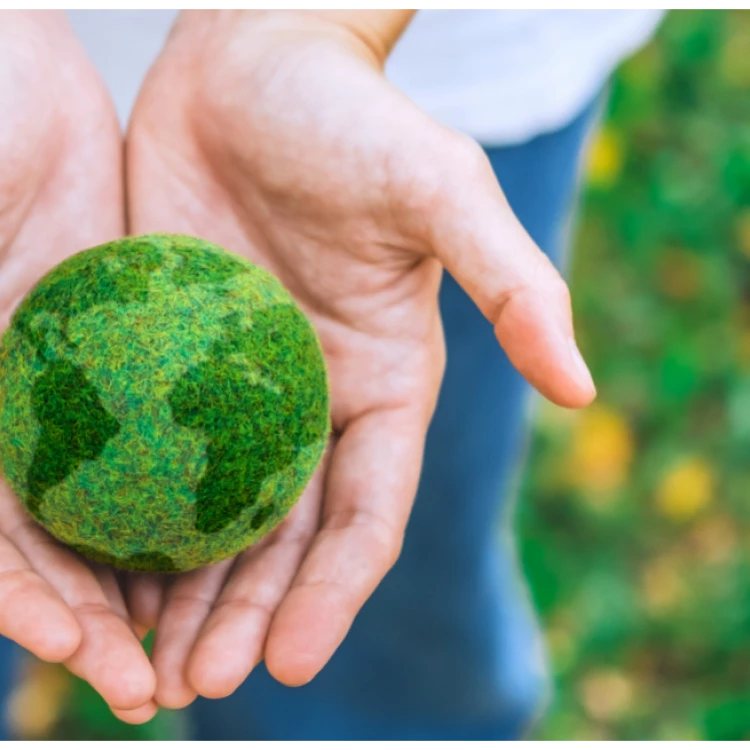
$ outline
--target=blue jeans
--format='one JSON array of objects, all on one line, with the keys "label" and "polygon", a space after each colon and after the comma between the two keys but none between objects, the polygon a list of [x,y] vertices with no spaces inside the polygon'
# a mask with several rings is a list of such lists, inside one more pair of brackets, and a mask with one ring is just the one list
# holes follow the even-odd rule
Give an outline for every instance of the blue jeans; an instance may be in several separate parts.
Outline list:
[{"label": "blue jeans", "polygon": [[[346,640],[323,671],[307,687],[287,688],[273,680],[261,665],[231,697],[218,701],[200,700],[190,709],[195,738],[207,740],[254,739],[514,739],[522,736],[542,710],[549,686],[540,634],[517,564],[512,535],[512,483],[521,465],[526,442],[531,392],[497,344],[492,327],[451,277],[446,275],[439,296],[448,351],[447,368],[435,416],[430,426],[420,486],[400,558],[358,616]],[[596,115],[598,103],[594,102],[563,129],[518,146],[488,149],[488,155],[512,208],[533,238],[558,266],[562,265],[569,218],[576,200],[578,172],[584,141]],[[0,643],[0,664],[7,664],[11,648]]]}]

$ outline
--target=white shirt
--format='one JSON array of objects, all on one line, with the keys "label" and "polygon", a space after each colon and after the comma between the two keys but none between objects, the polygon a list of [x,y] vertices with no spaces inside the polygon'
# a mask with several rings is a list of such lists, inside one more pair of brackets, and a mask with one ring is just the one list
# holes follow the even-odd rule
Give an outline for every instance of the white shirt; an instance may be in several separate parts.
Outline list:
[{"label": "white shirt", "polygon": [[[439,10],[419,11],[394,50],[386,67],[387,76],[421,107],[444,124],[472,136],[486,146],[523,142],[542,132],[554,130],[569,122],[601,88],[618,63],[650,38],[663,12],[650,10],[589,11],[531,11]],[[160,50],[178,10],[120,10],[78,11],[67,11],[76,32],[110,88],[121,122],[125,125],[144,75]]]},{"label": "white shirt", "polygon": [[661,19],[662,11],[626,10],[603,11],[557,10],[502,11],[494,10],[420,11],[393,51],[386,68],[388,77],[434,118],[477,139],[486,146],[522,142],[542,132],[555,130],[570,122],[599,91],[620,61],[646,43]]}]

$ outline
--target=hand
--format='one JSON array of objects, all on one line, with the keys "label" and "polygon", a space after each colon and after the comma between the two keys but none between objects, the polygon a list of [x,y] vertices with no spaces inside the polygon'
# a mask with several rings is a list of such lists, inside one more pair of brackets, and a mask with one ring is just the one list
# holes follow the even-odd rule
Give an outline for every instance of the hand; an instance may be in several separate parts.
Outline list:
[{"label": "hand", "polygon": [[[120,133],[113,110],[101,83],[85,58],[62,14],[42,12],[28,13],[3,11],[0,17],[0,98],[3,108],[0,129],[0,327],[4,330],[16,305],[43,273],[72,253],[121,235],[124,230]],[[157,709],[152,699],[155,686],[154,672],[132,627],[121,591],[112,571],[89,563],[53,540],[24,512],[6,484],[0,484],[0,632],[44,660],[64,663],[75,674],[90,682],[123,721],[140,722],[150,718]]]},{"label": "hand", "polygon": [[382,78],[383,46],[357,31],[356,14],[342,23],[341,14],[227,12],[184,13],[147,79],[136,106],[126,148],[131,232],[179,232],[201,236],[240,253],[276,273],[311,318],[322,340],[331,379],[333,433],[327,459],[289,518],[270,536],[232,561],[173,579],[167,587],[151,576],[133,582],[130,599],[132,616],[145,627],[156,627],[153,661],[157,676],[156,701],[171,708],[187,705],[197,694],[218,698],[233,692],[263,657],[271,674],[288,686],[306,683],[323,667],[347,633],[355,615],[397,558],[417,486],[426,432],[436,401],[446,356],[437,301],[442,266],[449,270],[485,314],[514,365],[547,397],[564,406],[583,407],[596,395],[592,381],[575,347],[567,287],[512,214],[478,145],[434,123]]}]

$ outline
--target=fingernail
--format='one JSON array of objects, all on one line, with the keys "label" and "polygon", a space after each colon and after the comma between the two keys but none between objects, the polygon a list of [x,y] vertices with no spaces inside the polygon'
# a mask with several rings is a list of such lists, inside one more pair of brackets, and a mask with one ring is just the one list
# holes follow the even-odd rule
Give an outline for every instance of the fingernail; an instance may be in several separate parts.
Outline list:
[{"label": "fingernail", "polygon": [[572,358],[576,368],[580,375],[582,380],[586,382],[592,392],[596,393],[596,388],[589,369],[584,360],[573,337],[569,337],[569,342]]}]

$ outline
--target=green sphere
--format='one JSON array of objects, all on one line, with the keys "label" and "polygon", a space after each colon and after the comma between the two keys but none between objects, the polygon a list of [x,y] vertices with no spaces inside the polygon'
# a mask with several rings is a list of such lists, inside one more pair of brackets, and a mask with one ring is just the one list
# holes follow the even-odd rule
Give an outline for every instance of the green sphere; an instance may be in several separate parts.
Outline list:
[{"label": "green sphere", "polygon": [[323,356],[313,327],[278,280],[262,268],[203,240],[177,235],[150,235],[119,240],[75,254],[47,274],[20,304],[0,343],[0,462],[5,477],[26,509],[49,533],[87,557],[122,569],[169,572],[186,571],[238,554],[274,528],[293,507],[323,456],[330,427],[327,377]]}]

